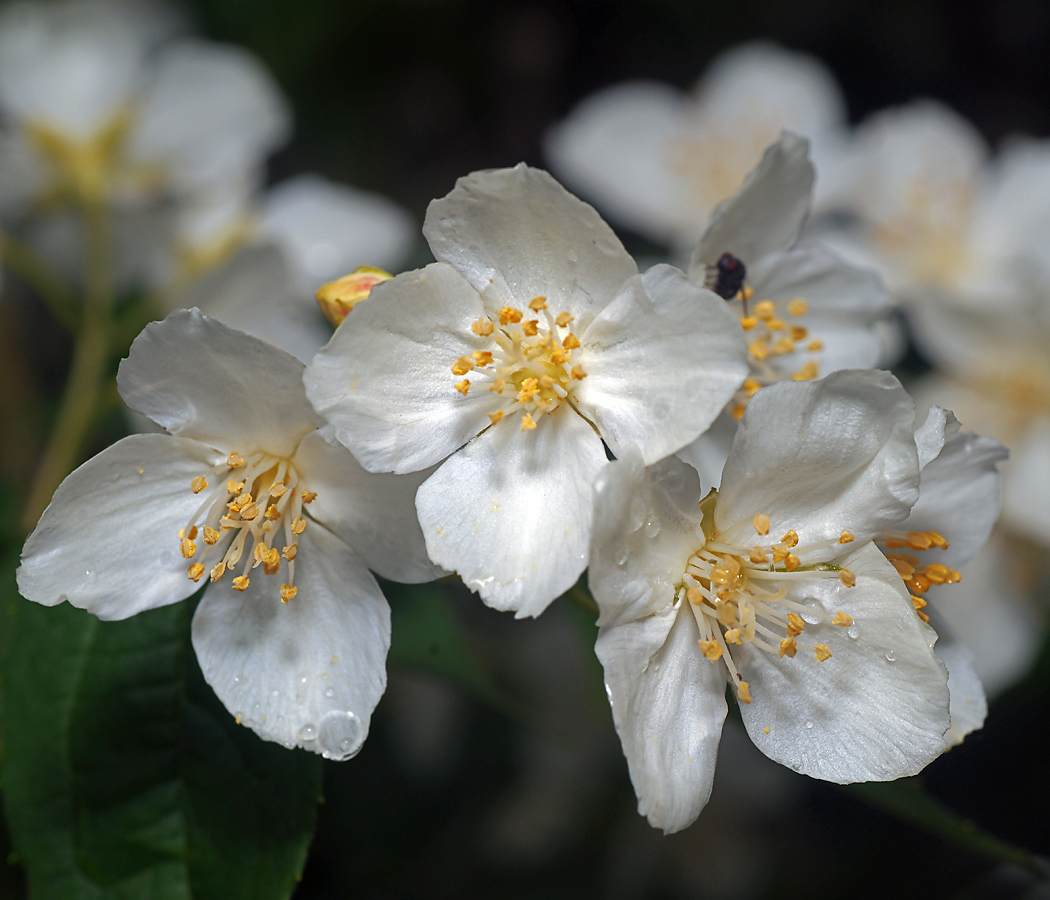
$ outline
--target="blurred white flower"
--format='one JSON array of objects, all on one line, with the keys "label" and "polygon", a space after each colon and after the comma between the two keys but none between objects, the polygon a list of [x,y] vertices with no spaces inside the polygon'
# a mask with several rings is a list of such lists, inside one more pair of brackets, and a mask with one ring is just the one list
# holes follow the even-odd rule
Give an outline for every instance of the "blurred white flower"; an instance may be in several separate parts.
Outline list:
[{"label": "blurred white flower", "polygon": [[717,296],[690,283],[679,270],[659,265],[640,277],[633,260],[594,210],[567,192],[548,173],[522,166],[467,175],[447,197],[430,203],[423,232],[439,262],[381,283],[353,311],[307,368],[307,396],[367,470],[409,472],[444,461],[417,493],[417,508],[432,560],[456,572],[492,607],[535,616],[575,582],[585,567],[590,534],[592,478],[607,462],[603,440],[614,450],[637,444],[650,463],[675,451],[705,430],[745,378],[745,349],[737,320]]},{"label": "blurred white flower", "polygon": [[583,101],[565,120],[548,134],[545,150],[552,169],[614,220],[656,241],[669,243],[688,252],[703,231],[713,208],[736,191],[768,145],[786,128],[810,138],[822,178],[834,170],[845,121],[845,105],[833,77],[817,59],[763,43],[746,43],[713,60],[691,97],[669,86],[652,82],[632,82],[608,88]]},{"label": "blurred white flower", "polygon": [[48,606],[67,601],[104,619],[121,619],[186,598],[210,581],[194,616],[192,639],[204,676],[231,713],[264,738],[341,759],[356,753],[367,735],[371,714],[383,691],[390,634],[389,608],[369,568],[397,581],[426,581],[441,573],[427,560],[413,505],[414,491],[426,473],[408,477],[370,474],[361,469],[310,408],[302,388],[302,364],[281,351],[190,310],[177,312],[140,333],[118,373],[118,386],[127,404],[171,433],[128,436],[84,464],[62,483],[24,548],[17,579],[23,596]]},{"label": "blurred white flower", "polygon": [[946,748],[944,735],[950,724],[947,672],[932,648],[938,636],[918,616],[901,578],[872,540],[905,519],[919,496],[919,460],[912,429],[914,406],[894,377],[880,371],[838,372],[817,383],[781,383],[757,394],[744,414],[719,488],[702,501],[696,472],[673,457],[646,471],[640,455],[631,451],[600,473],[595,489],[595,527],[588,581],[601,613],[596,651],[603,664],[615,721],[643,815],[663,831],[680,831],[698,816],[710,794],[718,744],[726,712],[725,683],[733,684],[749,736],[764,754],[796,771],[839,783],[892,779],[917,772]]}]

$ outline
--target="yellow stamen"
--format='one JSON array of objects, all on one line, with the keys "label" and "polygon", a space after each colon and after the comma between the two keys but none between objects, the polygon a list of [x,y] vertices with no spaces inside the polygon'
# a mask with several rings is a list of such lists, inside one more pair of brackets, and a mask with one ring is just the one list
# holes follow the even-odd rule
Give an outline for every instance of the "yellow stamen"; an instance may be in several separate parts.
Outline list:
[{"label": "yellow stamen", "polygon": [[281,585],[280,593],[281,601],[286,604],[296,597],[298,589],[296,586],[285,584]]},{"label": "yellow stamen", "polygon": [[231,451],[228,456],[226,463],[229,468],[234,469],[244,464],[244,459],[238,455],[237,451]]},{"label": "yellow stamen", "polygon": [[195,563],[188,567],[188,577],[195,582],[198,582],[205,573],[205,566],[201,563]]},{"label": "yellow stamen", "polygon": [[758,535],[768,535],[770,528],[770,519],[768,515],[761,513],[759,513],[754,516],[753,521],[754,529]]},{"label": "yellow stamen", "polygon": [[534,311],[539,311],[547,308],[547,298],[543,296],[537,296],[530,301],[528,307]]},{"label": "yellow stamen", "polygon": [[565,327],[575,319],[568,311],[563,311],[556,316],[555,321],[558,326]]},{"label": "yellow stamen", "polygon": [[762,387],[761,383],[754,379],[749,378],[744,381],[742,388],[745,393],[749,398],[754,396]]},{"label": "yellow stamen", "polygon": [[571,350],[581,347],[579,339],[575,335],[570,333],[570,334],[566,336],[562,342],[562,345],[565,350]]},{"label": "yellow stamen", "polygon": [[790,315],[797,318],[803,316],[807,313],[809,306],[808,302],[804,298],[796,297],[791,299],[787,305],[787,309]]},{"label": "yellow stamen", "polygon": [[301,535],[306,527],[306,520],[300,516],[296,516],[293,520],[291,528],[292,532],[297,535]]},{"label": "yellow stamen", "polygon": [[313,501],[317,496],[317,492],[303,490],[301,493],[303,503],[307,505],[313,502]]},{"label": "yellow stamen", "polygon": [[843,627],[847,627],[853,624],[853,618],[843,611],[839,610],[832,619],[832,624]]},{"label": "yellow stamen", "polygon": [[538,334],[538,320],[528,320],[522,323],[522,328],[525,335],[530,337]]},{"label": "yellow stamen", "polygon": [[845,568],[842,568],[839,573],[841,583],[847,587],[854,587],[856,584],[856,577],[851,571]]},{"label": "yellow stamen", "polygon": [[797,371],[792,376],[793,381],[803,381],[814,380],[819,377],[819,365],[814,361],[810,361],[806,363]]},{"label": "yellow stamen", "polygon": [[471,383],[468,379],[464,379],[454,385],[455,389],[465,396],[467,395]]},{"label": "yellow stamen", "polygon": [[462,356],[455,361],[451,368],[452,373],[457,376],[461,376],[472,370],[475,366],[474,362],[470,357]]},{"label": "yellow stamen", "polygon": [[231,585],[234,590],[243,591],[247,589],[250,583],[250,579],[246,576],[242,575],[234,578]]},{"label": "yellow stamen", "polygon": [[267,509],[265,515],[269,520],[274,521],[280,518],[281,514],[277,506],[272,503]]},{"label": "yellow stamen", "polygon": [[760,546],[756,545],[749,553],[749,558],[751,562],[759,565],[768,564],[768,557],[764,549]]},{"label": "yellow stamen", "polygon": [[781,538],[781,542],[785,544],[788,547],[792,548],[798,545],[799,540],[797,532],[793,529],[791,529]]},{"label": "yellow stamen", "polygon": [[219,581],[225,573],[226,569],[226,562],[220,562],[212,568],[210,575],[210,579],[213,583]]},{"label": "yellow stamen", "polygon": [[789,637],[796,637],[804,631],[805,621],[797,614],[793,612],[788,614],[788,624],[786,631]]},{"label": "yellow stamen", "polygon": [[209,486],[205,476],[197,476],[191,482],[191,489],[194,494],[198,494]]},{"label": "yellow stamen", "polygon": [[196,543],[188,538],[183,538],[180,543],[180,551],[183,558],[188,559],[192,558],[195,554],[196,550]]},{"label": "yellow stamen", "polygon": [[577,365],[572,368],[570,374],[572,378],[578,381],[583,379],[583,378],[587,377],[587,373],[581,367]]},{"label": "yellow stamen", "polygon": [[492,334],[495,328],[494,323],[487,318],[480,318],[471,324],[471,330],[479,336],[488,336]]},{"label": "yellow stamen", "polygon": [[744,331],[753,330],[758,324],[758,319],[754,316],[748,316],[741,319],[741,325]]},{"label": "yellow stamen", "polygon": [[753,308],[753,312],[758,318],[767,322],[775,317],[775,306],[772,301],[766,299],[758,302]]},{"label": "yellow stamen", "polygon": [[758,361],[763,361],[769,357],[771,353],[769,346],[765,343],[764,339],[759,338],[753,341],[749,344],[748,349],[749,353]]},{"label": "yellow stamen", "polygon": [[245,481],[237,481],[232,479],[227,482],[227,493],[232,496],[239,494],[245,485]]},{"label": "yellow stamen", "polygon": [[854,541],[855,539],[854,535],[847,530],[843,530],[837,543],[840,544],[846,544]]},{"label": "yellow stamen", "polygon": [[832,654],[829,647],[824,644],[816,644],[814,656],[818,662],[823,662],[831,658]]},{"label": "yellow stamen", "polygon": [[794,658],[797,652],[797,640],[793,637],[788,637],[781,640],[779,644],[779,655],[781,659],[785,656],[790,658]]},{"label": "yellow stamen", "polygon": [[740,701],[748,705],[752,700],[749,688],[749,684],[745,681],[741,681],[738,685],[737,690],[738,697]]},{"label": "yellow stamen", "polygon": [[493,356],[492,352],[486,351],[474,351],[472,354],[473,359],[478,367],[484,367],[490,365],[493,361]]},{"label": "yellow stamen", "polygon": [[707,660],[713,663],[719,660],[723,653],[721,645],[715,640],[706,640],[700,639],[698,642],[701,652]]},{"label": "yellow stamen", "polygon": [[739,645],[742,643],[741,638],[741,628],[733,628],[725,632],[724,638],[727,643],[731,643]]},{"label": "yellow stamen", "polygon": [[534,429],[538,426],[529,413],[525,413],[522,417],[521,422],[521,431],[526,431]]},{"label": "yellow stamen", "polygon": [[493,425],[498,424],[504,417],[505,413],[502,411],[498,411],[491,413],[487,413]]},{"label": "yellow stamen", "polygon": [[208,526],[204,526],[203,531],[203,537],[206,544],[213,545],[219,540],[221,533],[218,531]]},{"label": "yellow stamen", "polygon": [[491,392],[494,392],[501,395],[506,386],[506,381],[498,379],[487,389]]},{"label": "yellow stamen", "polygon": [[293,543],[292,545],[286,546],[282,549],[282,555],[285,560],[290,561],[295,559],[297,552],[297,543]]},{"label": "yellow stamen", "polygon": [[787,571],[795,571],[801,564],[800,559],[798,556],[789,553],[785,560],[785,567]]}]

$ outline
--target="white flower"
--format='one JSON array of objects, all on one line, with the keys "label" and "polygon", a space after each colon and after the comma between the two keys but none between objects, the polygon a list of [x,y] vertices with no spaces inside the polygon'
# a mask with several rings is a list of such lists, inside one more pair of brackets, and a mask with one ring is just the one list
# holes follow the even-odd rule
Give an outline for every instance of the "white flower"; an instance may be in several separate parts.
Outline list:
[{"label": "white flower", "polygon": [[178,194],[220,184],[244,169],[258,167],[264,157],[288,136],[290,117],[275,84],[259,62],[242,49],[186,39],[174,41],[150,56],[157,29],[131,14],[137,6],[112,0],[69,0],[65,2],[11,4],[0,17],[0,108],[6,127],[2,141],[10,147],[0,158],[24,179],[23,200],[66,191],[88,200],[139,199],[165,192]]},{"label": "white flower", "polygon": [[687,249],[695,243],[715,206],[737,190],[762,153],[785,127],[814,140],[821,172],[831,168],[845,117],[844,103],[832,76],[816,59],[762,43],[748,43],[730,50],[713,61],[691,97],[665,84],[636,82],[611,87],[587,99],[548,135],[545,149],[553,170],[611,217],[651,238]]},{"label": "white flower", "polygon": [[427,560],[411,501],[421,477],[404,478],[366,474],[330,435],[307,402],[301,386],[302,365],[287,354],[190,310],[177,312],[142,331],[120,369],[117,383],[127,403],[171,433],[128,436],[84,464],[63,482],[25,546],[17,578],[23,596],[47,606],[67,601],[104,619],[119,619],[184,599],[210,580],[193,620],[193,642],[204,676],[230,711],[262,737],[341,759],[356,754],[367,734],[370,716],[385,687],[385,659],[390,637],[389,608],[368,568],[399,581],[424,581],[439,573]]},{"label": "white flower", "polygon": [[701,502],[696,472],[673,457],[647,471],[637,453],[611,464],[598,478],[589,582],[601,613],[596,651],[603,664],[614,718],[643,814],[664,831],[678,831],[696,818],[709,797],[719,737],[726,712],[725,683],[734,684],[747,734],[764,754],[796,771],[838,783],[892,779],[917,772],[946,748],[944,735],[950,724],[946,669],[932,650],[937,634],[918,617],[900,576],[871,540],[907,517],[918,496],[919,466],[912,426],[915,408],[896,380],[884,372],[838,372],[817,383],[781,383],[756,394],[743,418],[718,491]]},{"label": "white flower", "polygon": [[490,606],[535,616],[579,577],[585,567],[591,527],[591,484],[607,461],[603,440],[615,453],[635,443],[650,463],[675,451],[707,427],[745,377],[744,348],[738,323],[718,297],[690,283],[678,270],[659,265],[640,277],[633,261],[594,210],[568,193],[546,173],[520,165],[513,169],[473,173],[428,209],[424,232],[439,262],[382,283],[353,312],[306,370],[306,394],[366,469],[411,472],[448,458],[418,491],[417,508],[432,560],[457,572]]}]

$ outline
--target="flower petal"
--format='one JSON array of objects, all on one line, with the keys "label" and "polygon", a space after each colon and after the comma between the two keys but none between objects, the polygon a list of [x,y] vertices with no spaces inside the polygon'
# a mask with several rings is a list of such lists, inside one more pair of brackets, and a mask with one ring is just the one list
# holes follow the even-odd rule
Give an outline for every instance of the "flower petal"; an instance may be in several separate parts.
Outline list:
[{"label": "flower petal", "polygon": [[29,599],[49,607],[67,601],[106,620],[121,619],[186,598],[200,587],[187,575],[188,562],[179,553],[179,532],[190,522],[201,501],[191,490],[191,483],[225,455],[198,441],[153,434],[128,436],[83,464],[63,481],[25,545],[17,577],[20,592]]},{"label": "flower petal", "polygon": [[428,467],[447,456],[491,424],[488,415],[500,406],[499,397],[483,389],[471,391],[466,398],[457,392],[451,366],[461,357],[489,347],[489,341],[472,333],[471,324],[486,314],[479,295],[453,267],[440,263],[400,275],[375,287],[367,300],[359,304],[306,370],[304,381],[310,402],[336,429],[337,437],[369,471],[411,472]]},{"label": "flower petal", "polygon": [[[890,780],[916,773],[947,748],[943,736],[950,724],[947,671],[932,649],[937,634],[918,618],[898,573],[870,542],[837,562],[854,572],[857,586],[849,588],[834,578],[813,578],[788,590],[789,599],[823,610],[823,623],[805,625],[796,658],[778,658],[747,643],[733,653],[743,677],[749,683],[752,702],[741,707],[744,724],[753,741],[764,754],[797,772],[837,783]],[[819,663],[814,657],[811,641],[830,648],[831,658]],[[849,628],[831,624],[830,617],[840,609],[853,619]]]},{"label": "flower petal", "polygon": [[710,428],[690,444],[678,451],[675,455],[695,469],[699,475],[703,492],[721,484],[722,475],[738,426],[738,421],[724,411],[715,421]]},{"label": "flower petal", "polygon": [[690,278],[701,285],[705,280],[707,266],[714,265],[723,252],[730,252],[750,266],[768,254],[785,250],[796,241],[799,231],[810,210],[815,173],[809,158],[809,141],[790,132],[782,132],[777,142],[767,148],[757,166],[751,171],[738,191],[715,210],[710,224],[693,253],[689,270]]},{"label": "flower petal", "polygon": [[391,580],[409,583],[430,581],[445,573],[429,560],[416,512],[415,497],[419,485],[432,473],[431,469],[405,475],[369,473],[360,466],[349,451],[336,441],[330,426],[306,436],[300,445],[295,457],[295,465],[304,483],[317,495],[307,508],[310,516],[319,521],[351,547],[372,570]]},{"label": "flower petal", "polygon": [[616,455],[629,445],[638,445],[647,464],[655,462],[682,448],[708,428],[748,375],[747,352],[738,320],[715,294],[691,284],[678,269],[660,264],[625,283],[621,292],[591,323],[582,335],[579,362],[588,375],[575,392],[581,410],[594,421]]},{"label": "flower petal", "polygon": [[385,658],[390,645],[390,610],[375,580],[348,546],[315,522],[303,533],[296,562],[296,596],[286,604],[280,600],[280,576],[267,576],[255,569],[244,592],[234,590],[229,579],[210,585],[193,618],[192,639],[203,674],[229,711],[263,738],[289,746],[303,747],[333,759],[346,759],[356,754],[367,736],[371,715],[386,686]]},{"label": "flower petal", "polygon": [[681,830],[695,820],[710,797],[718,746],[726,711],[724,666],[709,664],[697,651],[698,630],[690,611],[669,608],[646,618],[601,629],[594,649],[603,665],[615,726],[622,744],[642,815],[653,825],[669,833]]},{"label": "flower petal", "polygon": [[128,356],[120,365],[117,378],[119,392],[127,404],[174,434],[197,439],[219,448],[247,453],[260,449],[278,456],[290,456],[303,436],[324,423],[311,409],[302,387],[302,364],[285,352],[201,314],[197,309],[175,311],[162,321],[147,326],[134,341]]},{"label": "flower petal", "polygon": [[539,615],[555,598],[575,584],[587,564],[592,512],[592,485],[596,474],[607,462],[601,441],[587,423],[564,404],[528,431],[520,431],[517,417],[505,419],[448,459],[417,491],[416,505],[430,558],[439,565],[459,573],[467,587],[478,592],[486,604],[499,610],[516,610],[518,617]]},{"label": "flower petal", "polygon": [[600,611],[598,623],[604,627],[642,618],[672,605],[688,559],[703,544],[700,528],[700,486],[695,470],[672,456],[646,469],[637,448],[630,448],[627,453],[601,470],[594,482],[594,519],[588,573],[589,586]]},{"label": "flower petal", "polygon": [[760,512],[770,516],[772,534],[796,529],[804,545],[827,539],[828,546],[802,558],[806,564],[835,556],[835,542],[844,529],[852,532],[859,543],[868,540],[906,518],[918,495],[919,472],[913,431],[914,405],[895,378],[885,371],[841,371],[813,383],[783,382],[760,390],[751,400],[738,429],[723,477],[715,512],[716,527],[731,540],[730,528],[750,533],[753,517]]},{"label": "flower petal", "polygon": [[930,618],[930,623],[938,635],[936,653],[948,670],[948,686],[950,697],[950,710],[951,726],[944,737],[949,747],[958,745],[969,734],[983,726],[988,709],[984,688],[977,673],[974,654],[956,635],[947,623],[931,605],[926,610]]},{"label": "flower petal", "polygon": [[294,268],[296,288],[309,297],[321,286],[365,264],[387,269],[401,262],[417,237],[416,226],[407,212],[385,197],[333,182],[315,175],[300,175],[279,184],[266,194],[261,215],[261,227],[264,234],[280,242]]},{"label": "flower petal", "polygon": [[451,264],[496,307],[506,304],[522,309],[536,296],[546,296],[552,310],[572,312],[580,330],[616,296],[624,280],[637,274],[637,266],[614,233],[593,208],[571,194],[546,172],[520,164],[514,168],[475,172],[458,180],[453,192],[429,205],[423,230],[436,259]]}]

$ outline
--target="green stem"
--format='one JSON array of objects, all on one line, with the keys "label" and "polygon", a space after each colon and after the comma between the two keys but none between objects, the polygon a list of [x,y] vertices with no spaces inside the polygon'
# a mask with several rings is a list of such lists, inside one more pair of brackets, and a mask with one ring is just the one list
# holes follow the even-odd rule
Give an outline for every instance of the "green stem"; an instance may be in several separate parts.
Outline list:
[{"label": "green stem", "polygon": [[80,310],[80,303],[74,292],[59,274],[30,246],[8,234],[0,233],[0,265],[30,285],[43,301],[54,318],[70,332],[76,331]]},{"label": "green stem", "polygon": [[111,257],[112,251],[111,222],[108,207],[102,202],[85,203],[85,295],[79,332],[70,370],[51,437],[36,475],[22,521],[25,531],[31,530],[48,504],[56,488],[77,463],[98,405],[101,386],[110,354],[113,293]]},{"label": "green stem", "polygon": [[578,583],[571,588],[563,595],[575,605],[595,619],[597,619],[599,614],[599,608],[581,579]]}]

